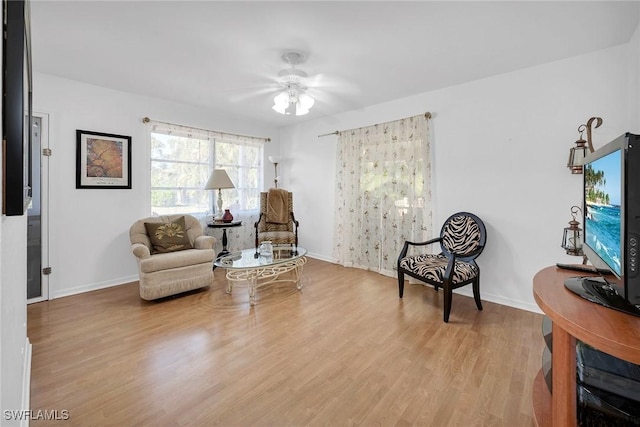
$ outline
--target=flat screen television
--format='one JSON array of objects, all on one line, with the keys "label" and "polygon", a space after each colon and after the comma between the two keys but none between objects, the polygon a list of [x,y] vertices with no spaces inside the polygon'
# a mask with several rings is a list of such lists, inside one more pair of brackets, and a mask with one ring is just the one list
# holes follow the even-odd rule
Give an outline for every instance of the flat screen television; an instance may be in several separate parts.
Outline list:
[{"label": "flat screen television", "polygon": [[2,0],[3,31],[2,44],[2,155],[2,213],[8,216],[18,216],[23,215],[29,204],[32,194],[31,146],[32,138],[32,75],[30,21],[30,0]]},{"label": "flat screen television", "polygon": [[603,274],[599,277],[578,277],[569,279],[565,283],[566,287],[586,299],[611,308],[640,316],[640,135],[626,133],[585,157],[583,164],[583,188],[584,192],[583,221],[584,227],[583,250],[586,257],[596,268],[612,274]]}]

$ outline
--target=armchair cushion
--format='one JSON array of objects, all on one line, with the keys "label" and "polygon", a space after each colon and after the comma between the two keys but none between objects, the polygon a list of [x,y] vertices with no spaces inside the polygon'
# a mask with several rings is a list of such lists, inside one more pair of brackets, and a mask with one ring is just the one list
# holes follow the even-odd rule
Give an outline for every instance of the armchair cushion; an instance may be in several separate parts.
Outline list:
[{"label": "armchair cushion", "polygon": [[[400,267],[410,271],[420,276],[426,280],[430,280],[442,283],[445,279],[445,273],[450,259],[440,254],[436,255],[428,254],[421,254],[403,258],[400,262]],[[479,270],[477,264],[456,260],[455,263],[451,280],[453,284],[456,284],[471,280],[479,274]]]},{"label": "armchair cushion", "polygon": [[152,246],[151,251],[152,254],[166,253],[184,250],[193,248],[186,232],[185,217],[182,216],[172,221],[163,223],[153,222],[145,222],[144,224]]},{"label": "armchair cushion", "polygon": [[178,268],[192,265],[196,265],[204,263],[210,263],[212,259],[210,252],[206,250],[190,249],[172,253],[157,254],[146,259],[140,260],[140,264],[139,267],[141,272],[146,273]]}]

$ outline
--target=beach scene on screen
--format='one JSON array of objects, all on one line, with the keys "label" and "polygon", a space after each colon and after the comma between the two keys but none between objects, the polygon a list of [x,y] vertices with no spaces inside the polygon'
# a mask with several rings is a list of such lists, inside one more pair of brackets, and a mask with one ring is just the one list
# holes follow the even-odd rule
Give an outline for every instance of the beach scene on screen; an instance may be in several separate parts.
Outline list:
[{"label": "beach scene on screen", "polygon": [[585,243],[598,254],[601,259],[618,275],[622,275],[621,266],[621,220],[620,216],[621,206],[621,152],[617,150],[584,166],[585,192]]}]

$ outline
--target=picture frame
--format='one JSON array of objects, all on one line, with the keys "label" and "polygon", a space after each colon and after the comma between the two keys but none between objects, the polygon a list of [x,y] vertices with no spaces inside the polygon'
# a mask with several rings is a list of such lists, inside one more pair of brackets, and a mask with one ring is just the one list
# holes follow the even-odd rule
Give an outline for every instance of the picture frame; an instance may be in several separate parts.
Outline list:
[{"label": "picture frame", "polygon": [[131,142],[132,138],[128,136],[82,130],[76,130],[77,145],[76,150],[76,189],[131,189]]}]

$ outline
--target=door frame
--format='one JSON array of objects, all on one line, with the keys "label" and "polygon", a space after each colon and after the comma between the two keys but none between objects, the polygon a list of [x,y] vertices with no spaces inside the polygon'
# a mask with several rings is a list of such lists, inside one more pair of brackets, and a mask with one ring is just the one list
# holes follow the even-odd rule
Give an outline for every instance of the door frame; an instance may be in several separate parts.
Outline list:
[{"label": "door frame", "polygon": [[28,304],[44,301],[49,299],[49,275],[43,273],[43,269],[49,266],[49,156],[43,154],[44,150],[49,148],[49,114],[34,111],[33,116],[41,119],[40,140],[41,144],[39,153],[32,153],[32,155],[40,155],[40,177],[32,177],[32,179],[40,178],[41,209],[40,213],[41,217],[41,260],[42,264],[41,273],[41,296],[26,300]]}]

